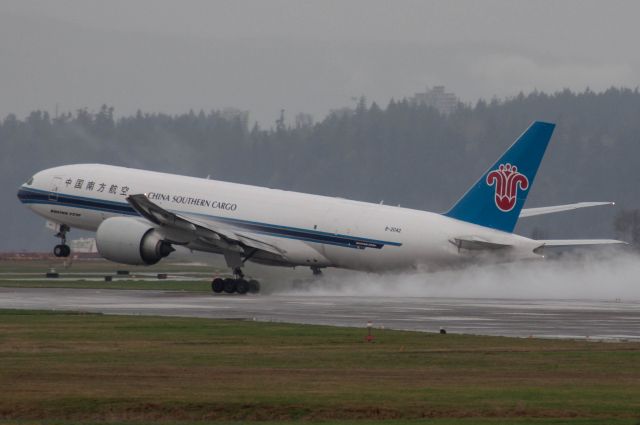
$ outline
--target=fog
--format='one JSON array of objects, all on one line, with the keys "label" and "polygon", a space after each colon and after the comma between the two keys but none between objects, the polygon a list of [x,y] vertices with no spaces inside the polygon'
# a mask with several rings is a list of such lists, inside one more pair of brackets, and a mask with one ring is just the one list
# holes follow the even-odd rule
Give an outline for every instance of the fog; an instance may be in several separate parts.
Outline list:
[{"label": "fog", "polygon": [[0,77],[0,118],[12,112],[22,116],[35,109],[71,111],[84,107],[95,109],[104,103],[114,106],[118,113],[128,115],[137,111],[175,113],[232,106],[250,111],[252,119],[271,125],[283,107],[291,118],[298,112],[312,113],[318,121],[331,109],[348,105],[353,97],[364,95],[380,104],[424,90],[425,86],[445,85],[465,102],[515,95],[533,90],[552,91],[568,88],[579,91],[589,87],[597,91],[613,86],[637,87],[640,80],[640,57],[635,56],[640,3],[631,1],[608,2],[571,0],[561,2],[521,1],[335,1],[309,2],[293,0],[251,1],[159,1],[151,0],[98,2],[85,0],[41,1],[5,0],[0,5],[0,49],[3,71]]},{"label": "fog", "polygon": [[348,272],[329,269],[322,278],[313,281],[308,279],[301,284],[297,281],[281,287],[277,292],[290,295],[333,296],[414,297],[536,299],[575,299],[640,301],[640,254],[614,250],[606,251],[564,255],[558,259],[488,265],[478,265],[460,269],[430,272],[426,271],[381,274]]}]

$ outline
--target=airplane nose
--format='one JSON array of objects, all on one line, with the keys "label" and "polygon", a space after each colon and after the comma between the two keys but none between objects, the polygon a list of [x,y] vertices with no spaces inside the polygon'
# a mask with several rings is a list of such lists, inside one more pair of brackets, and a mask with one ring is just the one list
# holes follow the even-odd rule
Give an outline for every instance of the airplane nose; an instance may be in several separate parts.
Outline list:
[{"label": "airplane nose", "polygon": [[26,191],[25,191],[23,186],[21,185],[18,190],[17,195],[18,199],[23,203],[25,202],[26,198]]}]

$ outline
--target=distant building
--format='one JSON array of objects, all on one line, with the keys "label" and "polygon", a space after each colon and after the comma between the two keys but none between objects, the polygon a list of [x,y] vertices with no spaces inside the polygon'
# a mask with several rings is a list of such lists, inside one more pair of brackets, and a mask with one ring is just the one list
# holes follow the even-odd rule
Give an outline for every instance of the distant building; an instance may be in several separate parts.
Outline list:
[{"label": "distant building", "polygon": [[445,92],[445,86],[435,86],[431,89],[427,88],[425,92],[421,93],[416,93],[411,100],[418,104],[422,104],[433,107],[443,114],[450,114],[456,107],[459,101],[459,99],[452,93]]},{"label": "distant building", "polygon": [[96,242],[94,238],[82,238],[78,239],[72,240],[69,243],[72,253],[76,254],[77,253],[85,253],[93,254],[98,252],[97,249]]},{"label": "distant building", "polygon": [[243,122],[245,126],[248,125],[249,119],[249,113],[250,112],[230,107],[227,107],[219,111],[219,115],[224,119],[228,121],[238,121]]}]

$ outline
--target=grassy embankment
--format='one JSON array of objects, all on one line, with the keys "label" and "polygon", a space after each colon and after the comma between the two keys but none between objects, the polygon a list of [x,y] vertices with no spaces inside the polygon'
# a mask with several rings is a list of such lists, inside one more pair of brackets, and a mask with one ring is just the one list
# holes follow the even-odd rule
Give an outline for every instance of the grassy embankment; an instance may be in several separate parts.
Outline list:
[{"label": "grassy embankment", "polygon": [[427,417],[432,424],[637,424],[640,419],[640,344],[427,334],[395,331],[375,331],[376,343],[363,343],[364,329],[176,318],[109,316],[0,310],[0,423],[193,423],[212,420],[242,423],[253,421],[321,421],[329,423],[414,423]]}]

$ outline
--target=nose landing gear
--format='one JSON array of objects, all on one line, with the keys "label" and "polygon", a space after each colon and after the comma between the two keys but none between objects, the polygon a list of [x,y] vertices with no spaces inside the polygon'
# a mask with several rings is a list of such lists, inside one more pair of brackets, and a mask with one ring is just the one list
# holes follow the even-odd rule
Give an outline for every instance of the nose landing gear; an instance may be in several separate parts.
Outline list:
[{"label": "nose landing gear", "polygon": [[71,251],[70,247],[66,243],[66,233],[70,231],[69,226],[63,224],[60,225],[58,233],[54,236],[60,238],[61,244],[55,245],[53,252],[55,257],[63,257],[65,258],[70,256]]}]

